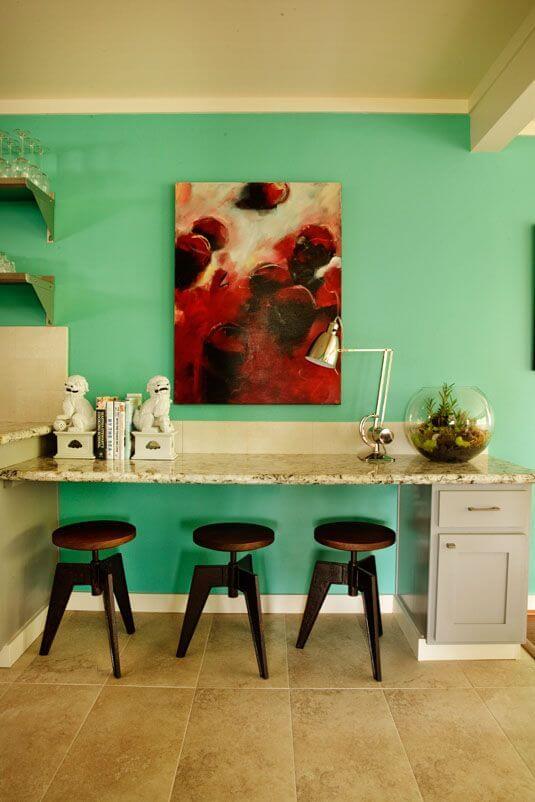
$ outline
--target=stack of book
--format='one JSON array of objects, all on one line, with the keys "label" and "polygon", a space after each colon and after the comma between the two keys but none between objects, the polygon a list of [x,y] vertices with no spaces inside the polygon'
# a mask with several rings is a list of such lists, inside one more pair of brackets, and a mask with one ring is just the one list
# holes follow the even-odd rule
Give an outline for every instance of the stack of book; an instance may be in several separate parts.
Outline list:
[{"label": "stack of book", "polygon": [[142,399],[141,394],[132,393],[127,395],[124,401],[115,396],[99,396],[96,400],[96,458],[121,460],[130,459],[132,452],[132,422],[134,411],[141,403]]}]

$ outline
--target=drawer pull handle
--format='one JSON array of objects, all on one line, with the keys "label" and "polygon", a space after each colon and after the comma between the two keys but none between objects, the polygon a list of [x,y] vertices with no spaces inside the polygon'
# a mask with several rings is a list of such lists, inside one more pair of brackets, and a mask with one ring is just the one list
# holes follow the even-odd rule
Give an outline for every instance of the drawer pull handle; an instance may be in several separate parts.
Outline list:
[{"label": "drawer pull handle", "polygon": [[449,542],[451,543],[446,543],[446,548],[451,549],[455,549],[457,544]]},{"label": "drawer pull handle", "polygon": [[480,507],[468,506],[468,511],[499,511],[502,509],[498,506],[493,506],[483,507],[485,506]]}]

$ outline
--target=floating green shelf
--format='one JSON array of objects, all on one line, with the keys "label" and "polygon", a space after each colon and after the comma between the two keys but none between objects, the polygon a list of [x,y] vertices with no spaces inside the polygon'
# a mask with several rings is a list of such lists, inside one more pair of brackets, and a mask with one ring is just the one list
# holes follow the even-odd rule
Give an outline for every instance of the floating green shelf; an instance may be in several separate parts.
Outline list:
[{"label": "floating green shelf", "polygon": [[54,226],[55,198],[53,193],[49,194],[46,193],[26,178],[0,178],[0,201],[11,202],[35,202],[39,209],[47,227],[47,242],[54,242]]},{"label": "floating green shelf", "polygon": [[32,286],[40,303],[44,310],[47,325],[54,325],[54,301],[55,281],[54,276],[39,276],[26,273],[18,273],[0,273],[0,285],[28,284]]}]

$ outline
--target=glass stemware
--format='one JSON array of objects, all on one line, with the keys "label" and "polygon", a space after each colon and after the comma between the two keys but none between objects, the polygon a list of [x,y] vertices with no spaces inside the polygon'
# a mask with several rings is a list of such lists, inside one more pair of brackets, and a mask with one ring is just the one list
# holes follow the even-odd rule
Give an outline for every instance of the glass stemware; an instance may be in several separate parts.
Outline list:
[{"label": "glass stemware", "polygon": [[9,157],[11,156],[11,145],[10,147],[11,138],[8,132],[4,131],[0,131],[0,178],[9,177],[12,175],[11,170],[11,158],[7,159],[9,149]]},{"label": "glass stemware", "polygon": [[0,273],[7,273],[16,272],[15,263],[11,260],[8,257],[4,252],[0,252]]},{"label": "glass stemware", "polygon": [[0,130],[0,178],[22,178],[30,181],[44,192],[50,195],[51,191],[49,177],[43,169],[43,156],[47,151],[43,144],[28,131],[19,128],[14,130],[15,138],[7,130]]},{"label": "glass stemware", "polygon": [[28,139],[27,143],[29,152],[29,166],[28,177],[31,182],[39,186],[41,171],[37,162],[37,149],[41,147],[41,143],[34,137]]},{"label": "glass stemware", "polygon": [[38,163],[35,182],[38,187],[48,194],[50,194],[50,184],[48,176],[42,169],[43,157],[46,152],[46,150],[40,142],[36,146],[35,151]]},{"label": "glass stemware", "polygon": [[13,174],[17,177],[27,178],[30,171],[30,166],[28,161],[25,157],[25,141],[29,134],[25,131],[21,129],[15,129],[15,132],[19,138],[18,149],[18,156],[13,162],[12,168],[13,170]]}]

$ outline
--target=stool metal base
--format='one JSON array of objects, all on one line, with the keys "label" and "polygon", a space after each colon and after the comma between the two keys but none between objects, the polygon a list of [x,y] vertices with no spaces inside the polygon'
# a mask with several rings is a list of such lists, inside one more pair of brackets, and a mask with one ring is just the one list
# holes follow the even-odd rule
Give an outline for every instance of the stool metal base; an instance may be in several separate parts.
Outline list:
[{"label": "stool metal base", "polygon": [[236,598],[240,590],[244,594],[260,677],[268,679],[268,672],[263,623],[257,575],[253,571],[252,558],[250,553],[237,561],[235,552],[230,552],[230,562],[226,565],[199,565],[195,566],[176,656],[180,658],[185,656],[210,592],[214,587],[227,587],[229,597]]},{"label": "stool metal base", "polygon": [[356,596],[362,592],[368,641],[374,679],[381,682],[381,670],[379,638],[383,633],[377,581],[375,557],[371,555],[359,561],[356,558],[356,552],[351,552],[351,560],[347,563],[316,561],[305,609],[295,648],[304,648],[328,592],[332,584],[347,585],[349,596]]},{"label": "stool metal base", "polygon": [[93,596],[103,595],[111,657],[114,676],[120,678],[121,674],[114,602],[114,593],[120,610],[127,633],[131,634],[135,633],[135,628],[121,554],[117,553],[101,561],[97,551],[93,551],[91,563],[57,563],[48,611],[39,654],[48,655],[74,586],[81,585],[89,585]]}]

